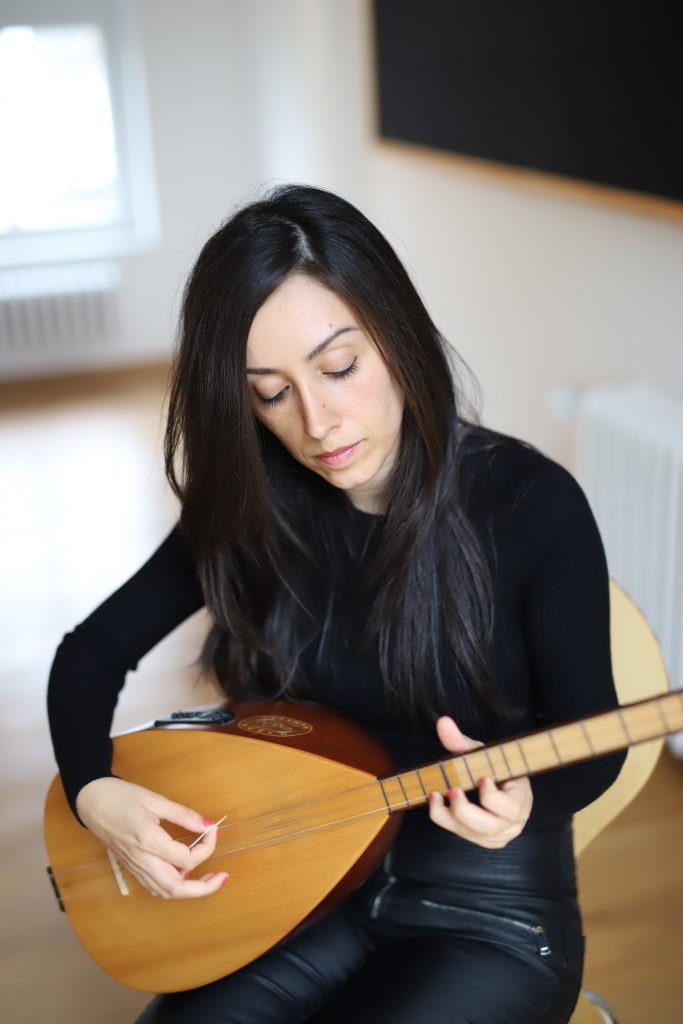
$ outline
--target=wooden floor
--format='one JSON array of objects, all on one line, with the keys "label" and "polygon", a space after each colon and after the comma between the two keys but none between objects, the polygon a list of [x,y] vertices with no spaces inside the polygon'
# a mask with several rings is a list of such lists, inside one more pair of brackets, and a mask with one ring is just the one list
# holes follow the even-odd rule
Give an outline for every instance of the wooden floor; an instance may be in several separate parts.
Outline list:
[{"label": "wooden floor", "polygon": [[[0,469],[3,491],[0,513],[0,677],[2,688],[0,790],[3,808],[0,967],[3,1021],[18,1024],[122,1024],[133,1019],[148,997],[124,989],[101,973],[83,953],[56,906],[47,881],[41,833],[42,799],[54,771],[44,708],[44,690],[54,648],[65,633],[140,564],[172,524],[176,510],[164,483],[160,453],[165,369],[154,368],[61,382],[0,385]],[[613,1004],[622,1024],[679,1024],[683,1019],[683,764],[665,754],[646,788],[619,820],[586,852],[580,864],[580,881],[589,951],[585,984]],[[168,710],[211,700],[212,694],[195,686],[190,665],[205,627],[201,611],[147,656],[125,689],[114,724],[122,728]]]}]

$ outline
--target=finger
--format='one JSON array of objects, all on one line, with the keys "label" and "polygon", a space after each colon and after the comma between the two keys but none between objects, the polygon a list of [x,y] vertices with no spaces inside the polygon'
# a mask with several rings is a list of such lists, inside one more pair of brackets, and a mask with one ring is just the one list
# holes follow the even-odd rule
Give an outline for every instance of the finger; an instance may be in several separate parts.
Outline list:
[{"label": "finger", "polygon": [[[429,816],[434,823],[465,838],[469,839],[479,834],[488,835],[495,835],[501,826],[493,816],[472,805],[462,791],[452,791],[449,794],[450,805],[446,803],[444,796],[437,791],[429,795]],[[480,816],[470,814],[470,808],[478,811]]]},{"label": "finger", "polygon": [[468,838],[476,834],[488,837],[495,837],[509,828],[510,822],[471,802],[461,789],[454,789],[449,792],[449,807],[444,806],[445,814],[449,815],[458,828],[459,833]]},{"label": "finger", "polygon": [[497,786],[493,780],[488,778],[480,780],[479,787],[479,795],[480,805],[488,811],[510,822],[526,821],[530,812],[532,801],[532,794],[530,782],[527,778],[522,778],[506,783],[501,787]]},{"label": "finger", "polygon": [[169,848],[169,859],[174,865],[188,869],[193,870],[200,864],[212,856],[215,851],[219,837],[219,830],[217,826],[212,828],[198,840],[188,845],[180,840],[171,840]]},{"label": "finger", "polygon": [[161,896],[165,894],[169,879],[164,877],[163,872],[165,865],[156,858],[149,859],[143,863],[137,863],[124,856],[119,855],[120,862],[142,887],[155,896]]},{"label": "finger", "polygon": [[218,890],[228,879],[229,875],[225,871],[205,873],[201,879],[189,879],[190,870],[178,870],[168,863],[149,855],[145,860],[139,863],[127,866],[137,879],[151,894],[161,896],[167,899],[195,898],[199,896],[208,895]]},{"label": "finger", "polygon": [[429,809],[429,817],[434,823],[452,832],[456,831],[455,824],[447,806],[446,807],[445,799],[440,792],[436,791],[430,793],[428,797]]},{"label": "finger", "polygon": [[150,793],[150,798],[147,802],[147,806],[162,820],[169,821],[195,833],[202,833],[215,822],[192,809],[156,794]]},{"label": "finger", "polygon": [[460,753],[469,751],[484,746],[481,742],[473,739],[465,735],[458,727],[453,718],[446,716],[441,716],[436,723],[436,728],[438,737],[443,746],[452,753]]},{"label": "finger", "polygon": [[200,879],[182,879],[173,885],[166,898],[183,899],[194,899],[209,896],[220,890],[229,881],[229,875],[225,872],[214,872],[203,875]]},{"label": "finger", "polygon": [[480,838],[496,839],[510,827],[510,822],[471,803],[462,790],[450,790],[448,806],[440,795],[430,798],[430,816],[435,823],[445,827],[449,827],[460,836],[475,842]]},{"label": "finger", "polygon": [[216,848],[218,829],[212,828],[191,850],[187,843],[173,838],[158,823],[150,822],[140,836],[140,843],[145,852],[177,868],[182,869],[192,870],[212,855]]}]

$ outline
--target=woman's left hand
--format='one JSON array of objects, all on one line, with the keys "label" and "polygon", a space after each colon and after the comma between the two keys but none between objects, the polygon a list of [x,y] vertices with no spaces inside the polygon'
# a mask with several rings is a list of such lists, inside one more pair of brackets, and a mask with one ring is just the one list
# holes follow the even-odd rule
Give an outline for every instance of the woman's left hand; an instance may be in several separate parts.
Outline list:
[{"label": "woman's left hand", "polygon": [[[478,845],[493,849],[504,847],[521,833],[531,813],[533,799],[530,781],[526,776],[498,784],[491,777],[480,780],[478,789],[480,806],[472,803],[461,788],[451,789],[448,794],[450,806],[447,806],[443,796],[436,791],[429,795],[429,816],[434,823]],[[462,734],[452,717],[443,716],[436,722],[437,734],[442,745],[453,754],[465,753],[484,745]]]}]

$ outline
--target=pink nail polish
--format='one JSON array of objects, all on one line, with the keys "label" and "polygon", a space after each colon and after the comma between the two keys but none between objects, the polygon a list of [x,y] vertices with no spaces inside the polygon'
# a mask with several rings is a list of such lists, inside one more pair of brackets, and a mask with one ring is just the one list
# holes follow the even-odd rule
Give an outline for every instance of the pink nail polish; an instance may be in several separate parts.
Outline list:
[{"label": "pink nail polish", "polygon": [[228,875],[226,875],[222,881],[221,883],[221,887],[225,885],[228,881],[230,876]]},{"label": "pink nail polish", "polygon": [[452,803],[456,800],[457,794],[457,789],[453,788],[448,791],[448,797],[450,802]]},{"label": "pink nail polish", "polygon": [[181,875],[184,880],[188,878],[190,873],[190,871],[188,870],[184,870],[181,874]]},{"label": "pink nail polish", "polygon": [[215,823],[212,819],[208,819],[206,817],[202,819],[202,823],[205,827],[209,827],[215,824]]}]

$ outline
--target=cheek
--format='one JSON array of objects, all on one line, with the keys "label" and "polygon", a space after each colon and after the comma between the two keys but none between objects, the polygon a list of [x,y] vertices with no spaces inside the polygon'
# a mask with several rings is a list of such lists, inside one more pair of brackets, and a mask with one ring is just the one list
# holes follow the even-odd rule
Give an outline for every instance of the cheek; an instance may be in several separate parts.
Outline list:
[{"label": "cheek", "polygon": [[387,432],[395,432],[402,419],[404,400],[402,391],[383,365],[378,372],[377,378],[374,383],[374,394],[369,399],[375,410],[376,416],[384,422]]},{"label": "cheek", "polygon": [[356,381],[348,396],[345,409],[349,415],[360,420],[381,420],[401,418],[403,406],[403,393],[394,381],[383,362],[373,360],[373,365],[369,366],[366,373]]}]

